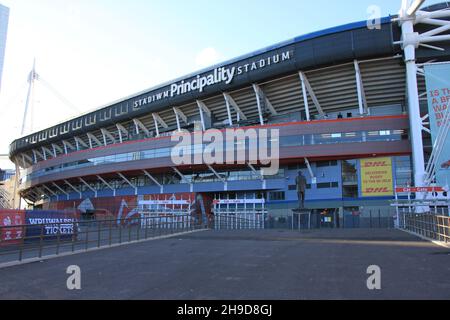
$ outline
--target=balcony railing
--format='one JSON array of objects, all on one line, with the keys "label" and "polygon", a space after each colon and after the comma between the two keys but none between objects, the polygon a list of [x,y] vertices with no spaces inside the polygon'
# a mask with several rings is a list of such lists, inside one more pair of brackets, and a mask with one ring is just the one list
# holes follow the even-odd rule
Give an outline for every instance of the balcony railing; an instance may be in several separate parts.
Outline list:
[{"label": "balcony railing", "polygon": [[[380,131],[365,131],[329,134],[305,134],[284,136],[280,137],[279,144],[280,148],[287,147],[296,147],[318,145],[329,145],[355,143],[388,141],[398,141],[407,139],[404,130],[396,130],[390,131],[382,130]],[[32,172],[27,175],[22,179],[22,183],[41,177],[52,174],[77,169],[103,165],[122,163],[133,161],[145,160],[171,157],[172,147],[166,147],[164,148],[138,151],[91,158],[47,168]],[[191,150],[187,150],[186,155],[191,155],[203,153],[208,144],[203,144],[199,145],[192,145]],[[250,143],[247,141],[238,148],[246,150],[250,150]],[[222,150],[215,150],[225,152],[230,148],[229,144],[224,142]],[[234,144],[231,144],[234,149]],[[270,145],[268,149],[270,152]]]}]

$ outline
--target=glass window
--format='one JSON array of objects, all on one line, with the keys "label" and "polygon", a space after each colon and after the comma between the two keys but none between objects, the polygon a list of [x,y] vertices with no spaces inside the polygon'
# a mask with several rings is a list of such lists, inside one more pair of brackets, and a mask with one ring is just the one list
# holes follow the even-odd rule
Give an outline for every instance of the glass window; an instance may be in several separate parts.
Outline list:
[{"label": "glass window", "polygon": [[317,168],[324,167],[330,167],[337,166],[337,161],[336,161],[332,160],[334,161],[329,161],[317,162],[316,165]]},{"label": "glass window", "polygon": [[308,166],[304,163],[300,163],[302,164],[289,165],[287,169],[291,171],[297,171],[302,169],[306,169],[307,167]]},{"label": "glass window", "polygon": [[317,186],[318,189],[326,189],[330,188],[331,184],[329,183],[318,183]]},{"label": "glass window", "polygon": [[282,136],[280,140],[282,146],[298,146],[304,144],[302,143],[303,141],[297,136]]},{"label": "glass window", "polygon": [[357,166],[358,160],[343,160],[342,163],[342,180],[343,186],[342,184],[343,196],[345,198],[358,198],[358,173]]},{"label": "glass window", "polygon": [[338,186],[338,182],[330,182],[326,183],[318,183],[317,186],[318,189],[322,189],[337,188]]},{"label": "glass window", "polygon": [[274,201],[280,201],[285,200],[285,192],[270,192],[269,195],[269,200]]},{"label": "glass window", "polygon": [[394,157],[395,165],[395,173],[396,185],[400,187],[406,186],[410,186],[413,180],[412,164],[411,157],[409,156],[400,156],[398,157]]},{"label": "glass window", "polygon": [[358,182],[357,167],[357,160],[346,160],[342,161],[342,179],[344,184],[357,184]]},{"label": "glass window", "polygon": [[343,189],[343,197],[346,198],[358,198],[358,186],[344,186]]}]

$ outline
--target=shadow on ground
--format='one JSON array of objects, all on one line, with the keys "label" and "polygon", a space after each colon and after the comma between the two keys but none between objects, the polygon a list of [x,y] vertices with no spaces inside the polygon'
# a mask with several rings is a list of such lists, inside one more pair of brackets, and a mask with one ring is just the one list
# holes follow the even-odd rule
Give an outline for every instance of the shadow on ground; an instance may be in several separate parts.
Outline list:
[{"label": "shadow on ground", "polygon": [[[240,299],[450,299],[450,251],[397,230],[363,229],[344,230],[333,229],[299,232],[273,230],[259,231],[206,231],[163,240],[153,241],[60,258],[32,264],[0,269],[0,298],[7,299]],[[82,273],[82,291],[69,291],[66,287],[66,268],[70,265],[79,265]],[[371,265],[378,265],[381,269],[382,290],[367,290],[367,268]]]}]

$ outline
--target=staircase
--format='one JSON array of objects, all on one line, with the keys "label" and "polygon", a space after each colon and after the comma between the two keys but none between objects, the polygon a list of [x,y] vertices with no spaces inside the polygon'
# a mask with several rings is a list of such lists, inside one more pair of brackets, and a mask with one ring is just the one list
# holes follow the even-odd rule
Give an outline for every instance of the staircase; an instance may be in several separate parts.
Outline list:
[{"label": "staircase", "polygon": [[3,185],[0,185],[0,209],[11,209],[10,197],[9,193],[5,190]]}]

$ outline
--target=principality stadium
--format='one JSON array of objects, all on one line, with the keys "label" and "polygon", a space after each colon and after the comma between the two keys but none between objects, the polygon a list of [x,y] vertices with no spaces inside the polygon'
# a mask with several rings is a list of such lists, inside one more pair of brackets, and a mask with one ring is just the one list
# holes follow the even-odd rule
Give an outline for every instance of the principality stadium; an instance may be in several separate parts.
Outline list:
[{"label": "principality stadium", "polygon": [[[450,60],[450,50],[447,3],[421,8],[414,23],[397,15],[382,18],[374,23],[360,22],[347,24],[301,36],[239,57],[127,97],[98,109],[40,131],[18,138],[11,143],[9,156],[20,172],[17,187],[23,200],[32,207],[47,210],[76,209],[87,215],[100,213],[116,218],[130,217],[141,212],[161,209],[194,212],[204,218],[208,216],[249,214],[273,226],[293,226],[293,209],[298,207],[296,178],[300,170],[307,179],[305,208],[315,213],[313,224],[320,227],[347,228],[375,226],[388,227],[394,224],[397,207],[393,206],[393,201],[407,197],[408,188],[437,186],[428,198],[447,199],[446,186],[429,177],[428,167],[433,158],[432,132],[429,128],[427,89],[423,68],[428,65],[438,66]],[[209,144],[195,138],[198,133],[234,133],[220,149],[226,152],[231,145],[251,152],[253,147],[247,136],[250,131],[258,135],[270,133],[265,155],[254,158],[250,155],[225,162],[208,162],[194,156],[205,152]],[[179,143],[180,137],[189,138],[191,144],[186,150],[192,161],[175,161],[173,151]],[[268,159],[277,162],[278,171],[267,174]]]}]

